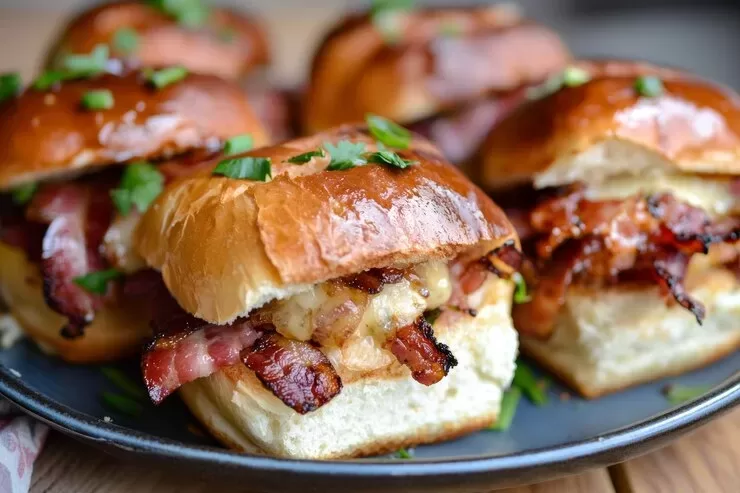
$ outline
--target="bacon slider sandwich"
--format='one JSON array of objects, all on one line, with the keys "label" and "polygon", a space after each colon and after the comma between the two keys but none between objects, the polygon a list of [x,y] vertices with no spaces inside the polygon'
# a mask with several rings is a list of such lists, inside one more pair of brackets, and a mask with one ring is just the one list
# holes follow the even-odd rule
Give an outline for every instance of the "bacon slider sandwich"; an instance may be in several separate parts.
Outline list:
[{"label": "bacon slider sandwich", "polygon": [[520,107],[494,128],[483,147],[475,178],[485,188],[501,200],[520,234],[529,261],[522,270],[529,285],[529,301],[523,295],[512,311],[523,349],[586,396],[594,397],[642,382],[704,366],[740,346],[740,293],[737,240],[740,233],[740,198],[736,181],[740,170],[740,99],[734,92],[680,71],[635,63],[631,71],[625,62],[600,62],[579,81]]},{"label": "bacon slider sandwich", "polygon": [[347,16],[325,38],[314,58],[308,88],[303,106],[303,127],[308,132],[316,132],[342,123],[361,120],[367,112],[390,118],[432,139],[454,163],[463,162],[476,150],[494,123],[524,99],[526,86],[539,83],[562,69],[570,58],[569,51],[554,31],[523,18],[512,5],[473,7],[401,9],[394,5],[407,2],[377,2],[371,12]]},{"label": "bacon slider sandwich", "polygon": [[146,213],[136,234],[136,248],[166,284],[154,315],[155,338],[143,353],[142,370],[152,401],[159,402],[177,389],[197,418],[225,445],[240,450],[297,458],[330,459],[381,453],[401,447],[447,439],[486,427],[497,420],[502,394],[512,377],[518,342],[510,317],[513,283],[507,279],[520,259],[516,234],[501,210],[442,157],[430,143],[385,120],[374,119],[369,127],[346,126],[274,147],[263,148],[213,164],[212,171],[182,180],[163,193]]},{"label": "bacon slider sandwich", "polygon": [[178,68],[118,75],[90,72],[98,61],[87,57],[88,73],[45,72],[24,93],[14,94],[20,85],[17,75],[1,76],[0,128],[0,292],[17,322],[42,348],[74,363],[110,360],[135,351],[149,334],[149,314],[136,296],[135,272],[144,264],[131,248],[131,236],[139,217],[168,181],[193,171],[196,156],[219,152],[225,141],[236,134],[251,134],[230,142],[237,145],[251,139],[255,145],[265,143],[264,133],[239,87],[212,76],[190,75]]}]

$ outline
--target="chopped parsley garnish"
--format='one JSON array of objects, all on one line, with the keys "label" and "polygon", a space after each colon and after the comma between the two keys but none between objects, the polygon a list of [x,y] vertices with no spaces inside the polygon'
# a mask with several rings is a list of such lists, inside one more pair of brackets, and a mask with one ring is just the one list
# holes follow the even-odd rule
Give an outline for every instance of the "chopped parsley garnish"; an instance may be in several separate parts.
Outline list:
[{"label": "chopped parsley garnish", "polygon": [[115,189],[111,191],[111,197],[119,212],[124,215],[128,215],[134,205],[139,212],[144,212],[162,191],[164,182],[164,177],[152,164],[145,162],[139,162],[128,165],[124,171],[119,188]]},{"label": "chopped parsley garnish", "polygon": [[663,389],[663,393],[666,398],[671,404],[676,405],[681,404],[685,402],[690,401],[707,393],[711,390],[711,386],[688,386],[677,384],[672,384],[667,386]]},{"label": "chopped parsley garnish", "polygon": [[531,297],[528,293],[527,286],[526,282],[523,277],[520,273],[517,272],[512,275],[511,279],[515,282],[514,303],[518,304],[522,304],[531,301]]},{"label": "chopped parsley garnish", "polygon": [[21,91],[22,79],[18,73],[5,73],[0,75],[0,102],[16,96]]},{"label": "chopped parsley garnish", "polygon": [[128,396],[139,399],[145,399],[147,395],[142,385],[135,382],[122,371],[116,368],[110,367],[102,367],[101,371],[105,377],[109,380]]},{"label": "chopped parsley garnish", "polygon": [[513,380],[513,385],[521,390],[535,405],[540,406],[547,404],[548,400],[546,392],[548,382],[537,378],[533,370],[527,365],[521,361],[517,361],[517,364]]},{"label": "chopped parsley garnish", "polygon": [[433,326],[437,319],[438,319],[442,312],[442,310],[438,308],[434,309],[425,311],[423,315],[425,319],[429,325]]},{"label": "chopped parsley garnish", "polygon": [[386,146],[402,149],[407,149],[411,141],[411,134],[408,130],[385,118],[372,114],[368,114],[365,119],[368,126],[369,130],[373,137]]},{"label": "chopped parsley garnish", "polygon": [[106,89],[99,90],[92,90],[85,93],[82,98],[81,101],[82,106],[86,109],[93,110],[105,110],[113,108],[114,104],[114,99],[111,91]]},{"label": "chopped parsley garnish", "polygon": [[228,159],[219,162],[213,172],[214,175],[221,175],[231,178],[258,181],[267,181],[267,176],[271,177],[271,162],[270,158],[253,157],[242,157],[244,158]]},{"label": "chopped parsley garnish", "polygon": [[103,392],[101,395],[101,399],[104,404],[111,409],[120,413],[136,417],[140,416],[143,410],[143,406],[138,402],[126,396],[117,394],[110,392]]},{"label": "chopped parsley garnish", "polygon": [[634,86],[639,95],[647,97],[656,97],[661,95],[664,91],[664,87],[661,79],[655,76],[640,76],[635,80],[635,84]]},{"label": "chopped parsley garnish", "polygon": [[157,70],[146,71],[145,74],[147,79],[155,88],[160,89],[180,81],[188,75],[188,70],[182,66],[175,66]]},{"label": "chopped parsley garnish", "polygon": [[59,70],[46,70],[34,81],[33,86],[36,90],[44,91],[49,89],[58,83],[73,78],[68,74]]},{"label": "chopped parsley garnish", "polygon": [[201,26],[208,18],[210,14],[210,10],[206,4],[201,0],[148,0],[148,4],[174,19],[181,25],[192,28]]},{"label": "chopped parsley garnish", "polygon": [[562,72],[551,76],[539,85],[528,88],[526,94],[527,99],[533,100],[543,98],[558,91],[564,87],[576,87],[587,83],[591,78],[590,74],[587,70],[577,67],[571,66],[565,68]]},{"label": "chopped parsley garnish", "polygon": [[254,141],[252,135],[246,134],[232,137],[225,142],[224,149],[224,153],[227,155],[233,155],[242,153],[253,149]]},{"label": "chopped parsley garnish", "polygon": [[129,55],[135,52],[139,45],[139,36],[137,32],[130,28],[120,28],[114,34],[112,44],[115,51],[124,55]]},{"label": "chopped parsley garnish", "polygon": [[367,160],[364,156],[365,152],[365,143],[355,143],[345,140],[340,140],[336,145],[326,142],[324,147],[331,157],[330,165],[326,168],[329,171],[334,171],[350,169],[362,165],[367,164]]},{"label": "chopped parsley garnish", "polygon": [[63,72],[67,72],[68,76],[76,78],[97,75],[106,71],[109,57],[109,49],[107,45],[101,44],[97,44],[90,54],[85,55],[79,54],[68,55],[62,59],[62,66]]},{"label": "chopped parsley garnish", "polygon": [[24,205],[28,203],[33,197],[38,188],[37,183],[31,182],[19,186],[13,189],[11,193],[13,202],[18,205]]},{"label": "chopped parsley garnish", "polygon": [[500,410],[497,421],[488,428],[490,430],[501,431],[505,431],[509,429],[511,425],[517,409],[522,393],[520,389],[516,387],[513,387],[504,392],[502,399]]},{"label": "chopped parsley garnish", "polygon": [[304,164],[309,162],[313,159],[318,157],[322,158],[325,157],[325,151],[321,148],[316,149],[318,150],[311,151],[291,157],[286,161],[293,164]]},{"label": "chopped parsley garnish", "polygon": [[395,454],[394,457],[398,459],[412,459],[414,455],[413,456],[413,451],[402,448],[403,449],[399,449]]},{"label": "chopped parsley garnish", "polygon": [[89,273],[83,276],[74,278],[74,283],[81,287],[90,293],[95,294],[102,295],[107,292],[109,282],[110,282],[121,277],[122,273],[115,269],[108,269]]},{"label": "chopped parsley garnish", "polygon": [[382,164],[389,165],[397,168],[404,169],[410,166],[418,163],[413,161],[404,159],[394,152],[386,150],[368,154],[367,159],[368,163]]}]

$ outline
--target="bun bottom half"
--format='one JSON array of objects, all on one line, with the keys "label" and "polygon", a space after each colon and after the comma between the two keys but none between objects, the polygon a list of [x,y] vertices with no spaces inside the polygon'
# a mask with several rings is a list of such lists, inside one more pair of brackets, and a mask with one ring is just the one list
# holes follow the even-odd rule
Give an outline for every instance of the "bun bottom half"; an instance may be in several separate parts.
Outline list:
[{"label": "bun bottom half", "polygon": [[92,363],[116,360],[136,353],[151,335],[148,310],[143,310],[135,303],[124,301],[115,305],[107,305],[97,312],[95,320],[86,327],[84,336],[74,339],[66,339],[60,335],[60,330],[67,320],[47,306],[43,296],[43,281],[39,268],[28,260],[24,252],[0,243],[0,294],[14,319],[18,322],[24,333],[34,340],[44,352],[58,356],[67,362],[76,363]]},{"label": "bun bottom half", "polygon": [[598,291],[571,289],[552,336],[548,341],[521,336],[522,350],[587,398],[594,398],[632,386],[661,378],[680,374],[709,364],[740,348],[740,286],[734,274],[719,267],[690,275],[686,285],[690,293],[703,303],[707,311],[703,324],[699,325],[691,313],[675,303],[667,303],[656,288],[615,288]]},{"label": "bun bottom half", "polygon": [[435,337],[449,346],[459,363],[438,383],[428,387],[416,382],[405,367],[396,371],[377,372],[345,383],[340,394],[321,408],[305,415],[297,414],[272,395],[244,365],[234,365],[208,377],[187,384],[180,389],[181,396],[193,413],[216,438],[231,448],[245,452],[304,459],[336,459],[381,454],[407,447],[450,439],[487,427],[497,420],[503,391],[510,383],[513,376],[518,347],[517,337],[510,318],[510,302],[507,298],[481,308],[476,317],[442,315],[434,325]]}]

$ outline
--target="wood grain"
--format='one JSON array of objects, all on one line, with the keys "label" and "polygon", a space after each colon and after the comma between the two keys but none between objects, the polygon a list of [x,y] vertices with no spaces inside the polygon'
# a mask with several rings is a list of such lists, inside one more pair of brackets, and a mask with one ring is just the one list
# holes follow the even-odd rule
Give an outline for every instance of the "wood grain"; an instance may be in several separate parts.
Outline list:
[{"label": "wood grain", "polygon": [[[250,492],[248,487],[198,478],[183,472],[177,473],[121,462],[104,453],[57,433],[52,433],[34,468],[30,493],[179,493]],[[504,490],[500,493],[615,493],[605,469],[599,469],[581,475],[525,487]]]},{"label": "wood grain", "polygon": [[627,462],[610,469],[619,493],[660,493],[669,492],[692,493],[734,493],[740,491],[740,409],[739,409],[668,447],[648,455]]}]

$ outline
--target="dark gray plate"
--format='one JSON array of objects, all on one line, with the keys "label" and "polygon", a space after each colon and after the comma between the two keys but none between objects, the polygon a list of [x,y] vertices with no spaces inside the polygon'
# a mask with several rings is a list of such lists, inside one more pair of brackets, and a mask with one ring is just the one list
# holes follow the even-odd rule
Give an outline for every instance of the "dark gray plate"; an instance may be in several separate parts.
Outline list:
[{"label": "dark gray plate", "polygon": [[[550,403],[544,407],[536,407],[522,400],[512,428],[506,433],[483,431],[452,442],[418,448],[412,461],[383,458],[348,461],[296,461],[236,454],[220,448],[208,438],[194,434],[188,427],[194,420],[177,398],[170,399],[161,407],[146,406],[142,417],[134,418],[119,414],[102,406],[100,395],[103,390],[118,391],[96,367],[71,366],[43,355],[30,343],[24,341],[0,353],[0,392],[23,409],[59,430],[92,443],[114,454],[160,461],[162,465],[236,477],[249,482],[250,491],[381,491],[385,492],[474,491],[492,487],[529,483],[620,461],[660,446],[740,402],[740,351],[705,369],[678,378],[656,382],[590,402],[575,398],[561,400],[560,395],[565,389],[556,385],[550,390]],[[693,401],[674,408],[662,395],[661,388],[668,382],[713,386],[712,391]],[[139,375],[136,363],[120,365],[135,378]],[[104,415],[112,417],[113,423],[103,422]]]}]

